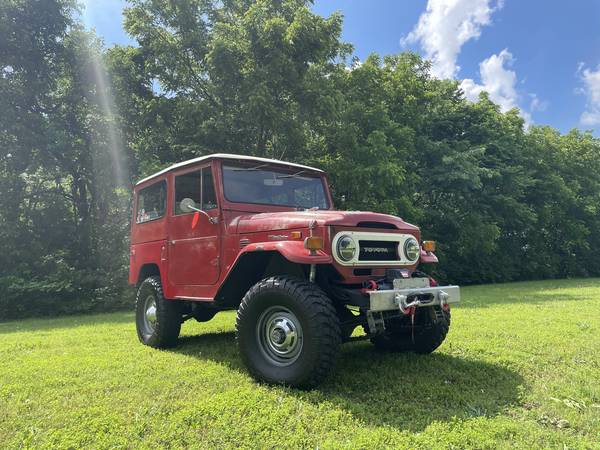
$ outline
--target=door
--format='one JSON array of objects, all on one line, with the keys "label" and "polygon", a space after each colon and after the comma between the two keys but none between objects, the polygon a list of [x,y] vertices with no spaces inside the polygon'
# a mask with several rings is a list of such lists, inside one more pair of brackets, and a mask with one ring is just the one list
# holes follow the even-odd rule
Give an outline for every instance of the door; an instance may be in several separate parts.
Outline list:
[{"label": "door", "polygon": [[217,282],[220,270],[219,256],[220,252],[220,225],[216,223],[211,223],[205,215],[200,213],[195,221],[193,212],[186,212],[181,209],[181,201],[186,198],[192,199],[196,208],[200,208],[212,217],[218,217],[218,209],[211,166],[207,166],[183,173],[174,176],[174,198],[172,215],[169,225],[169,243],[168,270],[170,283],[176,285],[211,285]]}]

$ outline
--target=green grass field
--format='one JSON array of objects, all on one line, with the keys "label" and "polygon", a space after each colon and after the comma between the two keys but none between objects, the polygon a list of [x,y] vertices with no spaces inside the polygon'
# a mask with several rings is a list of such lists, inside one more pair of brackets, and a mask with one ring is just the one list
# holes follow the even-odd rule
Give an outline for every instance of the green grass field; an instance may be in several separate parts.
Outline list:
[{"label": "green grass field", "polygon": [[238,356],[234,338],[234,313],[222,313],[206,324],[186,322],[178,349],[158,352],[137,342],[132,313],[31,320],[0,324],[0,448],[41,447],[72,448],[240,447],[311,448],[468,448],[600,448],[600,279],[518,283],[464,288],[462,305],[453,309],[451,332],[442,347],[431,356],[377,353],[367,341],[343,345],[336,372],[318,389],[308,392],[256,384],[247,374]]}]

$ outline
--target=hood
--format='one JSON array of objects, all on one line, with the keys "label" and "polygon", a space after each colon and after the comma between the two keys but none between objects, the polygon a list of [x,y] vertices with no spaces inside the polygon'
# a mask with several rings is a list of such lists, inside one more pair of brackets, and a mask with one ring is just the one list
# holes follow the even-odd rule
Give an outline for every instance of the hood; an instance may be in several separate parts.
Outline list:
[{"label": "hood", "polygon": [[397,217],[390,215],[371,212],[321,210],[323,211],[294,211],[263,213],[259,213],[239,216],[235,218],[231,225],[239,234],[302,228],[307,228],[312,221],[316,220],[318,226],[336,226],[382,228],[394,228],[404,231],[418,231],[417,227],[408,223]]}]

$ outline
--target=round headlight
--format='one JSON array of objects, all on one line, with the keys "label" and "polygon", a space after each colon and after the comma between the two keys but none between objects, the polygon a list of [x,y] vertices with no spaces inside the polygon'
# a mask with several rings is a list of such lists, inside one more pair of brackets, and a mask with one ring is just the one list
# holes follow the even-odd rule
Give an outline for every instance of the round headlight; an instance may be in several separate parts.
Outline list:
[{"label": "round headlight", "polygon": [[337,253],[340,259],[344,261],[350,261],[355,256],[356,252],[356,245],[353,239],[349,236],[342,236],[337,242]]},{"label": "round headlight", "polygon": [[416,261],[420,254],[420,247],[416,239],[410,238],[405,241],[404,248],[404,253],[406,257],[409,261]]}]

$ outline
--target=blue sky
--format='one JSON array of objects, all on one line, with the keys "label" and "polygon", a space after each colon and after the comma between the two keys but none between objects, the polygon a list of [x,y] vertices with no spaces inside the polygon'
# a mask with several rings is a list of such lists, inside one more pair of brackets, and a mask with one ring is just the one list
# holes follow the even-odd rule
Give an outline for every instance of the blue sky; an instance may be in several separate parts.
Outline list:
[{"label": "blue sky", "polygon": [[[481,90],[486,90],[505,110],[517,105],[528,123],[552,125],[563,132],[575,127],[600,131],[600,2],[592,0],[572,0],[568,2],[556,0],[364,0],[316,0],[313,10],[325,17],[338,10],[344,15],[343,39],[353,44],[356,56],[363,59],[373,52],[386,55],[409,49],[433,60],[433,73],[441,77],[453,77],[460,81],[468,98],[475,99]],[[121,11],[127,2],[123,0],[87,0],[83,17],[87,25],[96,29],[107,45],[135,43],[123,32]]]}]

